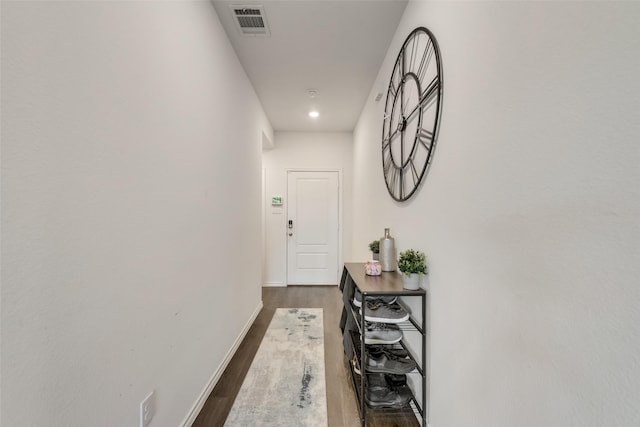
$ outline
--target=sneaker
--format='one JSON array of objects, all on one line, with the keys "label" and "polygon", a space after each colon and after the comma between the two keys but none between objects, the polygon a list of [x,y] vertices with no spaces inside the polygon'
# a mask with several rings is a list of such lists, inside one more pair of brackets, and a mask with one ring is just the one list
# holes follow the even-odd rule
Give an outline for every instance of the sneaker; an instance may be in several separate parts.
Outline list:
[{"label": "sneaker", "polygon": [[396,302],[389,304],[385,304],[378,300],[371,301],[367,301],[364,308],[364,316],[365,320],[372,322],[390,323],[394,324],[403,322],[409,319],[409,313],[401,306]]},{"label": "sneaker", "polygon": [[397,408],[406,406],[410,401],[412,396],[411,393],[407,387],[401,387],[396,389],[388,388],[368,388],[365,394],[365,400],[368,406],[372,408]]},{"label": "sneaker", "polygon": [[[381,297],[369,298],[368,301],[377,300],[381,300],[383,303],[388,304],[394,303],[397,299],[397,297],[395,296],[388,296],[384,297]],[[360,291],[356,288],[354,294],[353,304],[357,307],[361,307],[362,296]]]},{"label": "sneaker", "polygon": [[404,374],[384,374],[388,385],[392,388],[397,387],[407,386],[407,382],[406,375]]},{"label": "sneaker", "polygon": [[367,372],[372,372],[396,374],[405,374],[414,370],[417,366],[414,360],[406,358],[395,358],[384,353],[376,355],[367,354],[367,359],[366,368]]},{"label": "sneaker", "polygon": [[407,385],[406,376],[407,375],[401,374],[371,373],[367,373],[366,377],[367,381],[367,387],[371,389],[378,389],[382,388],[387,389],[396,389]]},{"label": "sneaker", "polygon": [[374,356],[377,356],[385,352],[390,358],[404,358],[408,357],[408,351],[403,348],[395,348],[391,346],[387,345],[371,345],[366,347],[366,352]]},{"label": "sneaker", "polygon": [[382,373],[368,373],[366,376],[368,390],[372,390],[387,389],[387,391],[390,387],[386,379],[386,374]]},{"label": "sneaker", "polygon": [[393,324],[365,322],[365,344],[393,344],[398,342],[402,339],[403,335],[398,326]]}]

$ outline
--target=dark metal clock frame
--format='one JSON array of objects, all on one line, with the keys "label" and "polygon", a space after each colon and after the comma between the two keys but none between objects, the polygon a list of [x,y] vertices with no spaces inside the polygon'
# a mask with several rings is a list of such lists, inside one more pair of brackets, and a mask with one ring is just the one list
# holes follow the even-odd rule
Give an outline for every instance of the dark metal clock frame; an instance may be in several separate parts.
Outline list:
[{"label": "dark metal clock frame", "polygon": [[425,27],[418,27],[411,32],[404,42],[397,57],[390,80],[385,105],[385,113],[383,121],[382,148],[382,163],[385,182],[390,195],[395,200],[401,202],[406,201],[414,195],[424,180],[434,152],[439,128],[442,102],[442,69],[440,49],[432,32]]}]

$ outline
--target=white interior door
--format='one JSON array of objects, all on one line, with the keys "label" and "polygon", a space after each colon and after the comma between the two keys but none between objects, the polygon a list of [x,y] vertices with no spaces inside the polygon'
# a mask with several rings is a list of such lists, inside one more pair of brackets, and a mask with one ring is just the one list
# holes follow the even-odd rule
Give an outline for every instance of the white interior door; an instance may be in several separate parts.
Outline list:
[{"label": "white interior door", "polygon": [[296,172],[288,172],[287,235],[288,242],[287,251],[287,284],[295,285],[338,284],[339,200],[339,179],[337,171],[321,172],[312,171]]}]

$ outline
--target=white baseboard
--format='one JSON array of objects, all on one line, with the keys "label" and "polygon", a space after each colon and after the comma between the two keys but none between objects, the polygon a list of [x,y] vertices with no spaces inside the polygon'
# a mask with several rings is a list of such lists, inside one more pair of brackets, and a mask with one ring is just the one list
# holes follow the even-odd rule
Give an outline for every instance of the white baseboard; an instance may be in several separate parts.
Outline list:
[{"label": "white baseboard", "polygon": [[264,284],[263,282],[263,287],[287,287],[287,284],[282,282],[265,282]]},{"label": "white baseboard", "polygon": [[224,372],[229,363],[251,327],[263,306],[262,300],[260,301],[257,307],[235,341],[232,347],[210,379],[185,419],[181,425],[183,427],[191,427],[200,412],[213,389]]}]

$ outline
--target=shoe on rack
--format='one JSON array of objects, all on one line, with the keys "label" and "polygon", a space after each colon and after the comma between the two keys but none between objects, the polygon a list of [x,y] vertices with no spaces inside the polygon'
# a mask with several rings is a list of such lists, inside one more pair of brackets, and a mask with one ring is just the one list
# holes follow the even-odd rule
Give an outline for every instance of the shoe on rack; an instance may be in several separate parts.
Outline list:
[{"label": "shoe on rack", "polygon": [[402,339],[403,335],[398,326],[394,324],[390,324],[375,322],[365,322],[365,344],[369,345],[372,344],[393,344],[398,342]]},{"label": "shoe on rack", "polygon": [[[390,296],[382,297],[378,296],[376,297],[370,297],[366,300],[371,301],[375,299],[375,300],[379,300],[386,304],[390,304],[395,302],[398,298],[395,296]],[[362,295],[360,291],[356,288],[354,294],[353,304],[357,307],[361,307],[362,303]]]},{"label": "shoe on rack", "polygon": [[367,387],[371,389],[378,388],[392,389],[402,387],[407,385],[406,375],[404,374],[373,373],[366,373]]},{"label": "shoe on rack", "polygon": [[410,402],[412,394],[406,386],[395,389],[391,388],[368,388],[365,394],[365,400],[368,406],[372,408],[397,408],[406,406]]},{"label": "shoe on rack", "polygon": [[405,374],[390,374],[386,373],[388,374],[384,374],[388,385],[393,388],[396,387],[406,386],[407,384],[407,378]]},{"label": "shoe on rack", "polygon": [[373,356],[378,356],[384,352],[389,358],[398,359],[403,359],[409,356],[409,352],[401,347],[394,347],[390,345],[368,345],[366,349],[369,354]]},{"label": "shoe on rack", "polygon": [[386,376],[388,374],[380,373],[367,373],[366,377],[367,383],[367,390],[391,389],[387,381]]},{"label": "shoe on rack", "polygon": [[370,354],[366,355],[367,362],[366,363],[366,371],[371,372],[397,374],[405,374],[411,372],[417,367],[416,362],[408,358],[395,358],[384,353],[380,354],[375,356]]},{"label": "shoe on rack", "polygon": [[409,313],[401,306],[396,302],[387,305],[379,300],[373,300],[371,301],[367,300],[364,309],[364,317],[366,321],[374,322],[389,323],[394,324],[403,322],[409,319]]}]

